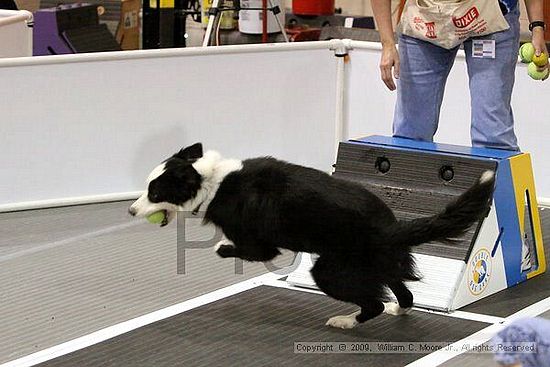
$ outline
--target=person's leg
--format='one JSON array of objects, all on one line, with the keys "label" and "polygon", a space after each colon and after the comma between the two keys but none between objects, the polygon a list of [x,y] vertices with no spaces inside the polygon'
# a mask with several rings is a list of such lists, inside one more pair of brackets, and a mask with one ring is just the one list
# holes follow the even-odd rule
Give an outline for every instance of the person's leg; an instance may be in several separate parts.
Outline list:
[{"label": "person's leg", "polygon": [[496,50],[495,58],[472,58],[472,40],[468,40],[464,45],[468,69],[471,101],[471,138],[473,146],[487,147],[514,150],[518,150],[517,140],[514,130],[514,121],[511,103],[511,98],[515,77],[515,73],[519,44],[519,6],[505,16],[510,25],[510,29],[477,39],[484,39],[495,40]]},{"label": "person's leg", "polygon": [[399,41],[400,67],[400,77],[397,81],[397,99],[394,116],[393,129],[393,135],[417,140],[432,141],[438,126],[440,110],[447,78],[453,64],[458,48],[448,50],[434,45],[430,43],[406,36],[400,36]]}]

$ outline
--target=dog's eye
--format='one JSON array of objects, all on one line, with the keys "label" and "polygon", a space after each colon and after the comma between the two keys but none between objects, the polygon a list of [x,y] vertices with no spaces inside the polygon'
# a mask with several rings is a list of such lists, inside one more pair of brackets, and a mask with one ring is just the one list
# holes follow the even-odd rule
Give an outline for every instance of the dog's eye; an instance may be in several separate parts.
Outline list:
[{"label": "dog's eye", "polygon": [[159,200],[159,198],[158,194],[154,193],[150,193],[149,196],[149,200],[153,202],[155,202]]}]

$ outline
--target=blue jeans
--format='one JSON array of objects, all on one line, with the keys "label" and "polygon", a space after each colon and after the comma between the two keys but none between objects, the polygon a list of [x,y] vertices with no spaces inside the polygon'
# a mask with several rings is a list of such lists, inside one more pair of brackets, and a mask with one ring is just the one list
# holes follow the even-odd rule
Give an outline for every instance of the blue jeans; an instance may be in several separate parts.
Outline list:
[{"label": "blue jeans", "polygon": [[[508,30],[495,33],[477,39],[491,39],[496,41],[496,58],[472,58],[472,38],[464,42],[469,80],[471,103],[471,135],[472,145],[476,146],[515,150],[519,150],[514,130],[514,121],[511,104],[511,96],[514,83],[519,43],[519,5],[505,16],[510,26]],[[393,132],[394,136],[426,141],[432,141],[438,127],[440,109],[444,93],[445,84],[459,47],[449,50],[402,34],[399,40],[399,49],[401,64],[400,77],[398,81],[397,100],[394,117]]]}]

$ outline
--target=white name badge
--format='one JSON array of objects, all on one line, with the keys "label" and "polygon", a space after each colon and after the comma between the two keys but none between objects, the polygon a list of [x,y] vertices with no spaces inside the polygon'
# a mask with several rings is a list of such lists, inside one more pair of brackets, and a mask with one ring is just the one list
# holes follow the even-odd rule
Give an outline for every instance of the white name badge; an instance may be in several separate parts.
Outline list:
[{"label": "white name badge", "polygon": [[490,58],[494,59],[496,55],[496,44],[495,40],[472,40],[472,58]]}]

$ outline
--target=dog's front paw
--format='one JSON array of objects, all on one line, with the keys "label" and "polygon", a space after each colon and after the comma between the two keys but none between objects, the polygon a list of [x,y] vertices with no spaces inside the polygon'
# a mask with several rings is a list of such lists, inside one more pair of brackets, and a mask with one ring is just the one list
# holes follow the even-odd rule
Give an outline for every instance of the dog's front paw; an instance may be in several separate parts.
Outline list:
[{"label": "dog's front paw", "polygon": [[358,323],[356,319],[356,313],[349,315],[342,315],[333,317],[329,319],[326,323],[327,326],[344,329],[351,329],[355,327]]},{"label": "dog's front paw", "polygon": [[232,257],[236,257],[236,249],[235,244],[224,236],[215,246],[214,249],[215,251],[219,256],[223,258]]},{"label": "dog's front paw", "polygon": [[218,241],[214,247],[214,251],[217,252],[220,247],[225,246],[235,246],[233,242],[232,242],[228,239],[224,237],[222,240]]},{"label": "dog's front paw", "polygon": [[216,252],[219,256],[223,258],[232,257],[236,257],[236,249],[234,245],[232,244],[223,244],[219,246],[218,246],[216,250]]},{"label": "dog's front paw", "polygon": [[384,303],[384,313],[388,314],[389,315],[399,316],[407,314],[410,312],[411,308],[404,308],[400,307],[398,303],[394,302],[387,302],[389,303]]}]

